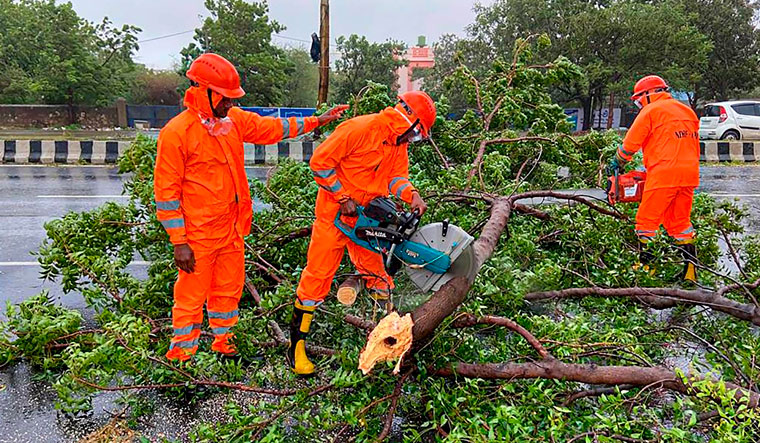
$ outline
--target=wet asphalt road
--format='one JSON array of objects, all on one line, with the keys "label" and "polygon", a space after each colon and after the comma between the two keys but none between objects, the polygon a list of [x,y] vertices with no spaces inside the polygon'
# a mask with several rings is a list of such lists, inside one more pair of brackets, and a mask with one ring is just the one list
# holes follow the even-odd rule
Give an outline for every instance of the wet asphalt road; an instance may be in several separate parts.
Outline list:
[{"label": "wet asphalt road", "polygon": [[[39,278],[39,270],[32,252],[37,250],[45,237],[43,224],[68,212],[89,210],[107,201],[127,201],[121,194],[124,177],[117,174],[115,168],[74,166],[68,167],[4,166],[0,167],[0,311],[4,311],[5,302],[17,303],[45,288],[65,306],[85,310],[84,300],[77,294],[64,294],[55,282],[42,282]],[[98,396],[94,415],[91,419],[73,421],[57,413],[54,407],[55,395],[47,384],[32,381],[29,366],[21,364],[0,372],[0,442],[47,442],[74,441],[109,419],[102,411],[118,407],[112,403],[114,396]],[[746,225],[750,233],[760,233],[760,165],[754,166],[704,166],[701,171],[702,183],[699,192],[707,192],[720,198],[737,199],[751,211]],[[249,177],[261,179],[266,175],[266,168],[249,168]],[[137,276],[145,270],[145,264],[131,267]]]},{"label": "wet asphalt road", "polygon": [[[122,194],[123,176],[119,175],[116,168],[98,167],[71,167],[17,166],[2,165],[0,169],[0,307],[4,307],[6,301],[16,303],[45,289],[64,305],[73,308],[85,308],[84,302],[80,294],[63,294],[59,286],[54,283],[40,281],[36,258],[31,254],[37,250],[45,238],[44,223],[62,216],[70,211],[84,211],[92,209],[108,201],[128,201]],[[249,177],[261,179],[266,175],[267,168],[248,168]],[[131,266],[137,275],[146,268],[143,263]]]}]

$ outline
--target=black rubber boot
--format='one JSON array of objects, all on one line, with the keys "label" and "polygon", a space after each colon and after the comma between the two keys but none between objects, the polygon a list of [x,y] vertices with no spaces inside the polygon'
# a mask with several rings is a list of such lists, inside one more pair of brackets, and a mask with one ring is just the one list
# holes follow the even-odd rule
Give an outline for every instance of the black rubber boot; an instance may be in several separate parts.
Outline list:
[{"label": "black rubber boot", "polygon": [[652,268],[652,264],[654,260],[654,256],[647,248],[648,240],[639,240],[639,263],[633,266],[635,270],[642,269],[652,275],[654,274],[654,269]]}]

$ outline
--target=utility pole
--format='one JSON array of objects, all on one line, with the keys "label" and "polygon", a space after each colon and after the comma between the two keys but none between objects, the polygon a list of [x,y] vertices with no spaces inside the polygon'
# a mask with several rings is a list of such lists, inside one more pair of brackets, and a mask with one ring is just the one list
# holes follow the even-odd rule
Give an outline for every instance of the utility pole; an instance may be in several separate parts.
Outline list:
[{"label": "utility pole", "polygon": [[319,73],[318,106],[327,102],[329,85],[329,46],[330,41],[329,24],[329,0],[320,0],[320,52]]}]

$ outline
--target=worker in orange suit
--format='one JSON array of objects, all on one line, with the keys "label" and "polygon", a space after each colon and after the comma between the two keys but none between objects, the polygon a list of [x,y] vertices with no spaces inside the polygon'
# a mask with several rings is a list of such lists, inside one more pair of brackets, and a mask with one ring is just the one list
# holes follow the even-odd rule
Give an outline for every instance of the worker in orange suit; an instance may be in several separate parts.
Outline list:
[{"label": "worker in orange suit", "polygon": [[244,96],[237,70],[227,59],[207,52],[196,59],[186,73],[192,84],[183,98],[187,109],[171,120],[161,131],[158,140],[158,154],[155,167],[154,188],[157,216],[174,246],[174,259],[180,274],[174,288],[174,302],[172,317],[174,334],[166,357],[170,360],[186,361],[197,351],[205,303],[214,340],[211,349],[227,356],[235,355],[236,351],[230,340],[232,336],[230,330],[238,321],[238,305],[244,281],[244,236],[249,234],[252,220],[252,204],[248,181],[244,167],[244,143],[271,144],[306,133],[339,117],[345,107],[338,107],[319,117],[294,118],[269,118],[234,107],[232,100]]},{"label": "worker in orange suit", "polygon": [[640,257],[641,265],[648,266],[652,259],[651,254],[646,251],[645,246],[656,234],[660,225],[664,225],[668,235],[674,239],[684,258],[683,280],[696,282],[696,262],[695,233],[690,218],[695,188],[699,185],[699,120],[692,109],[676,100],[669,94],[666,82],[660,76],[650,75],[642,78],[635,85],[632,100],[641,109],[610,165],[619,172],[637,151],[642,150],[647,176],[643,197],[636,216],[636,232],[640,241],[641,250]]},{"label": "worker in orange suit", "polygon": [[346,223],[354,225],[358,205],[365,206],[371,199],[392,195],[410,205],[412,209],[424,213],[428,207],[409,181],[408,143],[427,138],[437,116],[433,100],[424,92],[412,91],[400,95],[398,104],[379,113],[356,117],[341,124],[316,150],[310,162],[310,168],[319,187],[315,211],[316,219],[314,223],[307,258],[307,264],[301,276],[294,305],[290,333],[290,345],[287,355],[288,363],[296,374],[304,376],[313,374],[315,370],[305,353],[305,343],[314,313],[329,292],[333,279],[346,249],[372,296],[387,308],[393,281],[386,271],[380,254],[365,249],[351,242],[334,224],[338,212]]}]

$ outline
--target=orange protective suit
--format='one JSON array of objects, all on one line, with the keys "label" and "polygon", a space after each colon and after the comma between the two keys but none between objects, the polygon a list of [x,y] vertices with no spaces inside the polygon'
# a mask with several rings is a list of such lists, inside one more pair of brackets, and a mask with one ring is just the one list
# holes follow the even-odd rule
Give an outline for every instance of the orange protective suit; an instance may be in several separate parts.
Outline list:
[{"label": "orange protective suit", "polygon": [[647,171],[647,177],[644,194],[636,218],[636,232],[643,241],[654,237],[660,225],[664,225],[669,235],[680,241],[690,241],[695,235],[690,219],[694,190],[699,184],[699,120],[691,108],[675,100],[666,91],[648,95],[649,103],[645,105],[633,123],[617,153],[618,157],[628,162],[637,151],[643,150],[644,165]]},{"label": "orange protective suit", "polygon": [[[406,144],[395,145],[396,139],[409,128],[409,124],[394,108],[387,108],[379,113],[356,117],[341,124],[316,150],[309,164],[319,188],[315,211],[316,218],[308,251],[306,267],[303,271],[297,290],[298,298],[304,306],[315,306],[321,303],[327,295],[346,248],[359,273],[363,275],[368,288],[381,292],[389,292],[393,287],[393,279],[386,273],[381,255],[365,249],[351,242],[333,223],[340,209],[339,199],[349,197],[362,206],[374,198],[391,194],[410,204],[414,190],[408,178],[409,159]],[[352,224],[356,218],[343,217],[345,222]]]},{"label": "orange protective suit", "polygon": [[[243,237],[250,232],[252,217],[252,202],[244,164],[243,142],[270,144],[311,131],[319,125],[316,117],[282,119],[265,117],[234,107],[227,114],[233,125],[226,135],[212,136],[201,120],[213,117],[207,89],[192,86],[186,93],[184,103],[187,109],[170,121],[159,134],[154,187],[157,215],[174,245],[188,244],[193,251],[196,261],[194,273],[181,271],[174,287],[174,304],[172,315],[174,332],[167,358],[185,360],[197,351],[204,306],[206,302],[211,330],[215,337],[212,349],[224,353],[235,352],[229,343],[230,328],[237,323],[239,301],[244,281],[244,252]],[[213,92],[215,106],[222,97]]]}]

